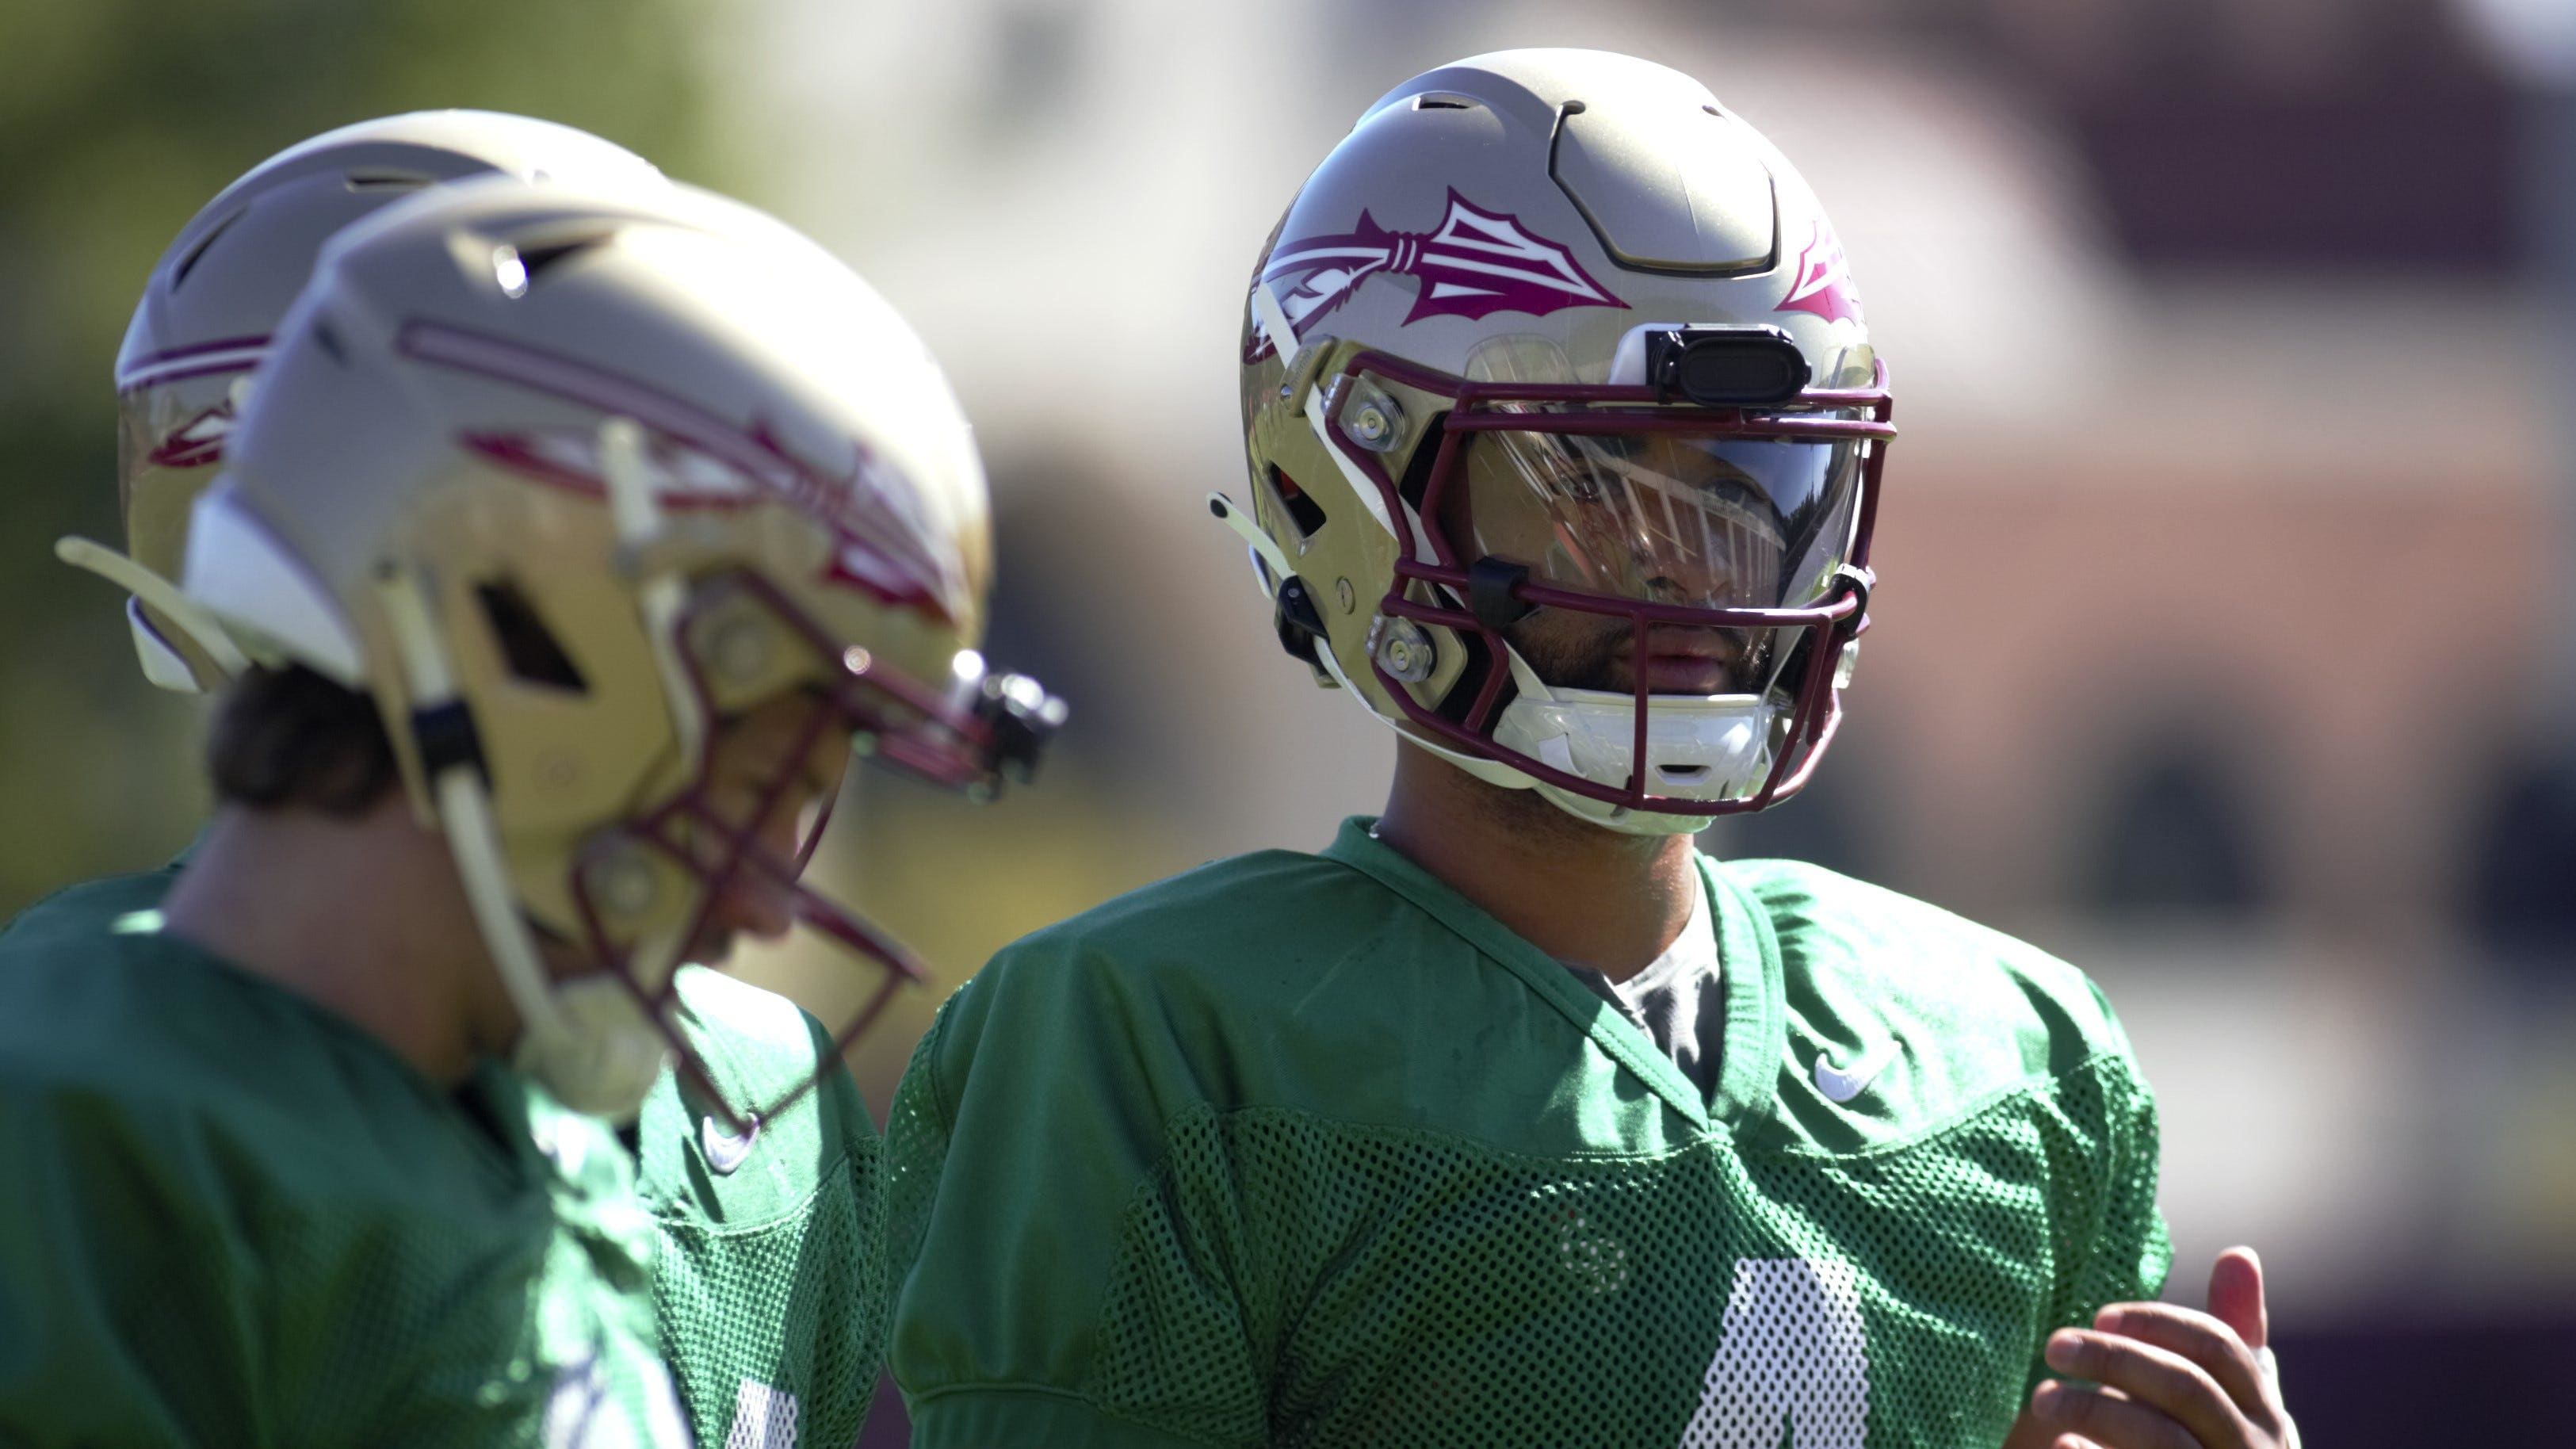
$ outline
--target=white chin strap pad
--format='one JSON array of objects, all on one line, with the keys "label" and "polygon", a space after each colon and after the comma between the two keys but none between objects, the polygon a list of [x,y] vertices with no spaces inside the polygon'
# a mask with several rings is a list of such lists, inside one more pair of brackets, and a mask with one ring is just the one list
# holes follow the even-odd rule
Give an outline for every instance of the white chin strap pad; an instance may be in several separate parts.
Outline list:
[{"label": "white chin strap pad", "polygon": [[561,982],[553,992],[554,1020],[530,1024],[522,1037],[514,1065],[540,1082],[568,1109],[620,1123],[633,1119],[664,1066],[668,1045],[624,983],[602,975]]},{"label": "white chin strap pad", "polygon": [[[1757,789],[1771,766],[1771,740],[1777,709],[1760,695],[1651,696],[1647,709],[1645,786],[1648,793],[1685,799],[1717,801],[1743,798]],[[1540,681],[1514,649],[1506,651],[1519,696],[1506,707],[1493,733],[1497,743],[1606,787],[1626,786],[1634,764],[1635,704],[1629,694],[1553,688]]]}]

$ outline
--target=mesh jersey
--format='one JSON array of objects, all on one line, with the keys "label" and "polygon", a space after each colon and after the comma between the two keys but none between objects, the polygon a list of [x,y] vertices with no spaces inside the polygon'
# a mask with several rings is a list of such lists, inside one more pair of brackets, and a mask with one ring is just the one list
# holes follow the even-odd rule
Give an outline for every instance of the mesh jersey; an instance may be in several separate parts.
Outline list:
[{"label": "mesh jersey", "polygon": [[624,1152],[600,1124],[552,1105],[509,1072],[488,1067],[460,1092],[442,1091],[346,1021],[156,931],[147,915],[169,880],[167,872],[79,886],[31,909],[0,936],[0,1249],[0,1443],[22,1444],[686,1445],[687,1429],[653,1342],[645,1275],[651,1240]]},{"label": "mesh jersey", "polygon": [[1925,905],[1796,863],[1705,863],[1729,996],[1716,1088],[1704,1097],[1633,1027],[1562,968],[1352,823],[1323,857],[1272,851],[1218,863],[1113,902],[1010,947],[947,1003],[900,1086],[888,1132],[889,1249],[900,1290],[890,1348],[921,1445],[1682,1445],[1713,1449],[1993,1446],[2005,1437],[2050,1329],[2159,1288],[2170,1253],[2152,1200],[2157,1152],[2152,1102],[2107,1006],[2078,971]]},{"label": "mesh jersey", "polygon": [[[779,1449],[802,1445],[841,1449],[859,1437],[882,1354],[883,1302],[870,1249],[880,1241],[879,1138],[847,1071],[837,1070],[743,1141],[677,1073],[666,1072],[643,1104],[638,1131],[641,1187],[658,1235],[652,1285],[661,1332],[701,1443]],[[689,1014],[683,1025],[720,1092],[733,1103],[769,1102],[814,1074],[832,1055],[829,1035],[791,1002],[717,972],[686,967],[679,992]]]}]

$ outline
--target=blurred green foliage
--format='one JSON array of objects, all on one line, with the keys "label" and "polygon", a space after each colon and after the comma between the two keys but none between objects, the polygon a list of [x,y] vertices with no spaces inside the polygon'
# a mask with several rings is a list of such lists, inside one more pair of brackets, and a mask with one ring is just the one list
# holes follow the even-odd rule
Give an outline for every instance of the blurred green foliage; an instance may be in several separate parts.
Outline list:
[{"label": "blurred green foliage", "polygon": [[0,631],[0,915],[59,885],[104,872],[149,866],[185,842],[207,805],[196,759],[199,706],[141,681],[113,590],[54,562],[51,542],[68,531],[116,542],[112,360],[144,278],[178,228],[223,185],[271,153],[319,131],[379,114],[453,105],[523,112],[586,128],[648,156],[675,176],[723,187],[707,58],[712,0],[0,0]]}]

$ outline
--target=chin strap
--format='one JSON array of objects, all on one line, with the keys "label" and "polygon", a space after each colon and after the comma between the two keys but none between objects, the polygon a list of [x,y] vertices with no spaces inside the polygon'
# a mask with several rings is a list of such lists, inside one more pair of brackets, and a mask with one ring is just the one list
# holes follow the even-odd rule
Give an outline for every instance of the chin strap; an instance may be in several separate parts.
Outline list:
[{"label": "chin strap", "polygon": [[1207,494],[1207,504],[1211,514],[1239,537],[1247,546],[1253,559],[1262,569],[1266,586],[1262,592],[1266,601],[1275,598],[1277,589],[1288,579],[1296,576],[1296,569],[1276,541],[1262,529],[1251,514],[1221,491]]},{"label": "chin strap", "polygon": [[124,554],[84,537],[68,534],[56,540],[53,550],[60,561],[98,576],[119,587],[176,627],[227,679],[239,678],[253,663],[215,617],[195,603],[168,580]]},{"label": "chin strap", "polygon": [[532,933],[519,910],[494,821],[480,748],[469,713],[457,692],[416,576],[390,565],[375,580],[411,704],[410,721],[440,829],[447,840],[475,919],[505,985],[531,1033],[560,1029],[558,1007]]},{"label": "chin strap", "polygon": [[680,755],[693,763],[702,756],[708,723],[679,656],[678,622],[686,604],[686,585],[677,571],[658,559],[665,536],[664,519],[646,452],[644,430],[630,418],[612,416],[601,423],[597,435],[597,455],[619,543],[620,561],[636,578],[640,615],[665,691]]},{"label": "chin strap", "polygon": [[[704,755],[710,724],[681,656],[680,620],[687,603],[685,579],[667,560],[667,532],[642,427],[632,419],[620,416],[604,419],[597,431],[597,455],[619,543],[619,561],[635,575],[639,616],[665,695],[679,758],[694,768]],[[640,938],[630,945],[626,973],[638,986],[659,985],[678,969],[688,945],[688,912],[675,927]]]},{"label": "chin strap", "polygon": [[635,1113],[661,1066],[661,1046],[624,985],[608,977],[557,988],[549,975],[511,881],[491,803],[484,760],[470,714],[460,698],[416,575],[389,565],[375,580],[411,702],[410,722],[437,817],[486,948],[524,1024],[515,1062],[573,1110],[622,1121]]}]

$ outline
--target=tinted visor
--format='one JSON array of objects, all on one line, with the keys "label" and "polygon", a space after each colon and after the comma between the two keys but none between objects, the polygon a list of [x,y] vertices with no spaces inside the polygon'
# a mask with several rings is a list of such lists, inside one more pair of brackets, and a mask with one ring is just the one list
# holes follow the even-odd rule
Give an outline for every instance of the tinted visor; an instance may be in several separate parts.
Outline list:
[{"label": "tinted visor", "polygon": [[1533,580],[1611,599],[1714,609],[1803,607],[1827,596],[1850,549],[1860,470],[1859,447],[1853,443],[1702,437],[1676,432],[1553,434],[1534,416],[1531,430],[1480,431],[1464,440],[1462,511],[1443,509],[1469,557],[1492,556],[1529,567]]}]

